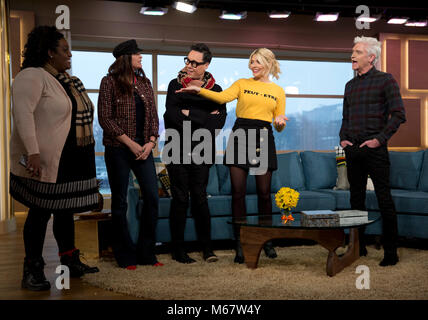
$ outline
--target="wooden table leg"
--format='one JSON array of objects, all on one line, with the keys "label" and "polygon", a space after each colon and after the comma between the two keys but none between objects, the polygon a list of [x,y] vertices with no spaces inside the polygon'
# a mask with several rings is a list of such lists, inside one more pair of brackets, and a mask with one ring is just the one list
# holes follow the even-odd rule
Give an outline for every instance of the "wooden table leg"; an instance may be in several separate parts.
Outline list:
[{"label": "wooden table leg", "polygon": [[327,276],[333,276],[341,271],[346,267],[350,265],[359,258],[359,235],[358,228],[351,228],[349,235],[349,242],[348,249],[344,254],[339,257],[334,250],[329,250],[329,253],[327,261]]},{"label": "wooden table leg", "polygon": [[348,249],[345,254],[339,257],[336,253],[336,249],[341,246],[345,237],[343,229],[320,229],[316,230],[304,229],[293,229],[269,228],[245,226],[241,226],[240,231],[240,238],[244,256],[247,267],[253,269],[257,267],[261,250],[266,242],[273,239],[282,238],[308,239],[316,241],[329,251],[326,269],[328,276],[333,276],[351,264],[359,258],[359,239],[358,228],[351,228],[350,231]]}]

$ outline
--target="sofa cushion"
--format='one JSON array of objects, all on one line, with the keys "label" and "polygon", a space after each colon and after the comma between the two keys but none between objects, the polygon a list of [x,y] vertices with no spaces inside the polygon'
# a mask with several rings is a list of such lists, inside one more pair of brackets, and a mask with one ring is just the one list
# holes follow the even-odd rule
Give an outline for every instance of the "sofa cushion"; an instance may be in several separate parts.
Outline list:
[{"label": "sofa cushion", "polygon": [[209,172],[209,178],[207,188],[206,190],[207,194],[212,196],[221,194],[220,193],[219,190],[219,184],[218,180],[217,169],[216,165],[212,165]]},{"label": "sofa cushion", "polygon": [[424,151],[424,155],[422,165],[421,172],[419,180],[418,189],[422,191],[428,192],[428,149]]},{"label": "sofa cushion", "polygon": [[279,187],[275,192],[282,187],[288,187],[297,190],[305,190],[305,177],[303,171],[302,163],[299,154],[296,152],[291,152],[289,153],[283,153],[277,155],[278,165],[278,170],[275,171],[279,178],[279,181],[276,182],[279,183]]},{"label": "sofa cushion", "polygon": [[418,186],[419,180],[422,164],[424,151],[412,152],[398,152],[390,151],[389,156],[391,165],[390,166],[390,186],[395,189],[416,190]]},{"label": "sofa cushion", "polygon": [[336,184],[337,174],[335,152],[327,152],[329,153],[321,152],[305,151],[299,154],[302,160],[306,189],[310,190],[321,189],[329,189],[333,188]]},{"label": "sofa cushion", "polygon": [[403,191],[392,195],[395,206],[397,212],[405,214],[415,214],[428,215],[428,193],[419,191],[411,192],[407,192]]}]

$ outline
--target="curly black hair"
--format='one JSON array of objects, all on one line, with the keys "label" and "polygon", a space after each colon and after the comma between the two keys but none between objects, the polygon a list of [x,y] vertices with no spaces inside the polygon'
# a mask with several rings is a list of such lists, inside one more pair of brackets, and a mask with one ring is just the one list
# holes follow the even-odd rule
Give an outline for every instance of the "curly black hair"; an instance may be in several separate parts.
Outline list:
[{"label": "curly black hair", "polygon": [[24,69],[30,67],[43,67],[47,62],[49,58],[48,51],[49,50],[55,51],[59,44],[59,40],[61,40],[65,36],[57,30],[55,26],[38,26],[33,29],[28,35],[27,43],[25,44],[24,51],[23,55],[24,59],[21,69]]}]

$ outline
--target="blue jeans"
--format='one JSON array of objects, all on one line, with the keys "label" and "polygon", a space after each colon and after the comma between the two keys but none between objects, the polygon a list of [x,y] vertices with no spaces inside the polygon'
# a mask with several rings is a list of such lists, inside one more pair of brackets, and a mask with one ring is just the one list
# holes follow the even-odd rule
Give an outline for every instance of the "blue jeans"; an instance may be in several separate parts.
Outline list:
[{"label": "blue jeans", "polygon": [[[127,148],[105,146],[105,159],[112,197],[111,207],[112,211],[113,242],[112,246],[114,255],[119,267],[126,267],[132,265],[141,264],[154,265],[157,261],[155,254],[156,230],[159,203],[156,171],[152,154],[145,160],[135,160],[135,155]],[[133,171],[140,186],[144,203],[140,219],[140,228],[137,244],[134,244],[129,233],[127,218],[127,194],[130,170]]]}]

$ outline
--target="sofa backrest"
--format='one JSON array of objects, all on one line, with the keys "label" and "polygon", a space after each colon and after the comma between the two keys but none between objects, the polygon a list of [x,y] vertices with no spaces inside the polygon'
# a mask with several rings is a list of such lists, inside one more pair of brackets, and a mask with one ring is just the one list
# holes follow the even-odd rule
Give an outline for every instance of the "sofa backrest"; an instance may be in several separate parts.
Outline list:
[{"label": "sofa backrest", "polygon": [[419,178],[418,189],[422,191],[428,192],[428,150],[427,148],[424,152],[423,160],[422,164],[421,173]]},{"label": "sofa backrest", "polygon": [[[219,186],[219,194],[224,195],[230,195],[232,194],[230,177],[230,170],[228,166],[221,164],[216,164],[217,173]],[[255,176],[253,175],[248,175],[247,182],[247,194],[256,194],[256,187]]]},{"label": "sofa backrest", "polygon": [[215,196],[220,194],[219,187],[219,183],[217,170],[217,166],[215,164],[210,167],[209,178],[206,192],[209,195]]},{"label": "sofa backrest", "polygon": [[310,190],[321,189],[332,189],[336,184],[337,177],[336,156],[335,152],[323,152],[305,151],[300,153],[302,161],[306,189]]},{"label": "sofa backrest", "polygon": [[272,188],[272,193],[278,191],[282,187],[288,187],[297,190],[305,190],[305,177],[303,171],[302,162],[300,156],[298,152],[291,152],[289,153],[283,153],[277,155],[278,165],[278,170],[274,171],[273,181],[276,174],[275,186],[274,184],[275,188]]},{"label": "sofa backrest", "polygon": [[425,151],[409,152],[401,152],[389,151],[390,167],[390,187],[393,189],[397,189],[414,190],[418,189],[419,179],[420,179],[423,160],[424,155]]}]

